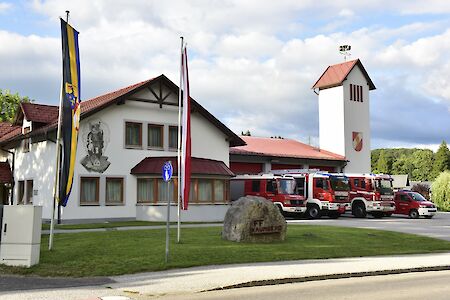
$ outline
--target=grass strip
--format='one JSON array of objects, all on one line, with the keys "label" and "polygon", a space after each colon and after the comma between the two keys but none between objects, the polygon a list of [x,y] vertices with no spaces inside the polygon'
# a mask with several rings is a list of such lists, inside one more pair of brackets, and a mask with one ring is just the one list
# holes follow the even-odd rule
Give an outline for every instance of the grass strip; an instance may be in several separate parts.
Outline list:
[{"label": "grass strip", "polygon": [[182,229],[182,244],[176,244],[176,230],[171,230],[170,261],[166,266],[164,262],[165,244],[165,233],[164,229],[73,233],[69,234],[54,234],[54,251],[48,252],[48,236],[42,236],[40,265],[27,268],[11,267],[0,265],[0,274],[41,275],[39,276],[66,277],[107,276],[197,266],[242,263],[281,261],[308,259],[319,259],[384,255],[394,255],[439,252],[450,251],[450,242],[416,235],[368,229],[310,225],[288,226],[287,239],[283,242],[266,244],[238,243],[221,240],[221,227],[187,228]]},{"label": "grass strip", "polygon": [[[139,221],[118,221],[114,222],[91,223],[79,224],[61,224],[55,225],[55,229],[69,230],[86,229],[114,228],[122,227],[143,226],[159,226],[166,225],[166,222],[161,222]],[[42,224],[42,230],[50,230],[50,224]],[[205,224],[205,222],[183,222],[183,224]],[[220,224],[224,222],[206,222],[209,224],[216,223]],[[172,222],[169,224],[173,225],[177,224],[176,222]]]}]

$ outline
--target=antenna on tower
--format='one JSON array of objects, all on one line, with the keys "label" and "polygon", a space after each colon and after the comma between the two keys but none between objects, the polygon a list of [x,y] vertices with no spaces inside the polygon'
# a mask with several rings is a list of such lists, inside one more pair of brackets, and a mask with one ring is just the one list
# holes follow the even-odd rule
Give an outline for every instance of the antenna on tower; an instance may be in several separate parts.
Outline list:
[{"label": "antenna on tower", "polygon": [[346,58],[352,55],[350,54],[351,46],[349,45],[341,45],[340,47],[339,45],[339,50],[340,54],[344,55],[344,61],[346,61]]}]

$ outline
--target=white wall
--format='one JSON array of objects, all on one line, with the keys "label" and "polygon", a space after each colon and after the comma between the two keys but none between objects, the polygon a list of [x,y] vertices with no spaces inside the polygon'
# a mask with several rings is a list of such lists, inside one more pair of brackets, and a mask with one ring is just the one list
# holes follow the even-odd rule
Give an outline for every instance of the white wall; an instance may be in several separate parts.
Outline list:
[{"label": "white wall", "polygon": [[320,148],[338,154],[345,156],[345,152],[346,148],[345,143],[345,133],[343,93],[343,89],[342,85],[337,87],[320,90],[319,95],[319,140]]},{"label": "white wall", "polygon": [[[365,78],[359,67],[355,67],[349,75],[343,85],[344,89],[345,125],[345,155],[349,162],[345,168],[345,172],[364,173],[370,173],[371,169],[370,130],[369,95],[369,87]],[[350,101],[350,84],[360,85],[363,89],[363,102]],[[356,151],[353,146],[352,132],[363,132],[363,144],[361,151]]]},{"label": "white wall", "polygon": [[[181,221],[184,222],[223,222],[227,211],[230,205],[202,205],[190,204],[187,211],[181,211]],[[146,221],[167,221],[167,205],[161,205],[157,206],[153,205],[154,206],[137,206],[136,217],[137,220]],[[177,206],[171,206],[170,215],[170,221],[177,221]]]},{"label": "white wall", "polygon": [[[127,101],[122,105],[113,105],[83,120],[80,125],[80,132],[73,186],[72,192],[67,207],[63,209],[63,219],[118,218],[136,218],[137,178],[130,174],[131,169],[146,157],[163,156],[177,156],[177,151],[161,150],[146,150],[147,140],[147,123],[165,125],[164,136],[164,144],[168,146],[168,125],[177,125],[178,119],[178,107],[165,105],[161,109],[158,104],[154,104],[132,101]],[[218,160],[229,164],[229,145],[224,134],[212,124],[206,120],[198,113],[193,113],[191,117],[192,147],[192,156]],[[108,161],[112,163],[103,174],[87,171],[79,162],[88,154],[83,139],[89,130],[89,122],[100,121],[109,128],[109,140],[104,150],[103,155],[108,157]],[[100,206],[79,206],[80,196],[79,192],[80,186],[80,180],[81,176],[93,176],[100,177]],[[119,176],[124,178],[124,186],[125,190],[124,205],[120,206],[105,206],[104,202],[105,194],[105,182],[107,176]],[[143,149],[124,149],[124,137],[125,121],[143,122]],[[144,93],[140,93],[139,98],[148,97]]]},{"label": "white wall", "polygon": [[15,148],[15,164],[14,177],[15,181],[14,196],[14,204],[17,204],[18,198],[18,181],[23,180],[33,180],[33,189],[37,195],[33,195],[33,204],[43,206],[43,218],[49,219],[51,215],[51,209],[53,201],[53,191],[55,176],[55,171],[56,151],[55,143],[48,141],[30,144],[30,152],[23,152],[21,147]]}]

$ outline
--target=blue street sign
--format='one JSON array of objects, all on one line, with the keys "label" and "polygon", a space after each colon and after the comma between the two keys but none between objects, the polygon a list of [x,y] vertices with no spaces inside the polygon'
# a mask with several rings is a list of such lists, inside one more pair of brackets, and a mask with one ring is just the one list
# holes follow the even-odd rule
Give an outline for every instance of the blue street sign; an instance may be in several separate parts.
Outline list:
[{"label": "blue street sign", "polygon": [[168,161],[163,165],[162,172],[162,177],[165,182],[170,181],[171,178],[173,173],[173,169],[172,165],[170,161]]}]

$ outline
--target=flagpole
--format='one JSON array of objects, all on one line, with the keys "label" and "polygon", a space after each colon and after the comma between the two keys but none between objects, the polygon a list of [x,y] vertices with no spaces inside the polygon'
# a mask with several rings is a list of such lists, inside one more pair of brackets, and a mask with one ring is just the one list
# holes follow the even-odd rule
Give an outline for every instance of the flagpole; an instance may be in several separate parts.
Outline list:
[{"label": "flagpole", "polygon": [[[58,191],[60,172],[60,161],[61,149],[60,145],[61,135],[61,122],[62,114],[63,92],[63,87],[64,83],[61,79],[60,96],[59,112],[58,119],[57,135],[56,144],[56,172],[55,176],[54,195],[52,208],[51,219],[50,229],[49,244],[49,250],[52,250],[53,246],[54,224],[55,208],[58,201],[59,204],[59,189]],[[70,12],[67,9],[66,14],[66,22],[68,22]]]},{"label": "flagpole", "polygon": [[181,41],[180,54],[181,52],[180,61],[180,82],[179,86],[178,109],[178,146],[177,157],[178,191],[178,195],[177,218],[177,243],[180,243],[180,239],[181,231],[180,229],[181,225],[180,214],[181,208],[180,210],[181,202],[181,181],[182,183],[181,176],[181,106],[182,92],[181,88],[182,82],[182,62],[183,48],[184,38],[180,37]]}]

